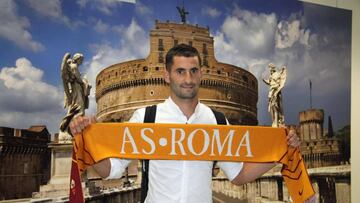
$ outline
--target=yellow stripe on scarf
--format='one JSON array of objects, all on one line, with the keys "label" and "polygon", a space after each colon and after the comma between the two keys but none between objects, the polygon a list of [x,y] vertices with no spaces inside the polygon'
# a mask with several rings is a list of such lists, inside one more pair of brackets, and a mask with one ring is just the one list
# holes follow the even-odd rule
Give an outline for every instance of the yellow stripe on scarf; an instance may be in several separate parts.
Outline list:
[{"label": "yellow stripe on scarf", "polygon": [[85,130],[83,135],[75,136],[74,146],[76,153],[80,172],[84,171],[86,167],[106,158],[113,157],[132,159],[151,159],[174,160],[206,160],[256,162],[279,162],[283,164],[282,173],[290,194],[294,202],[302,202],[310,197],[314,194],[307,172],[300,153],[298,149],[288,148],[285,129],[278,128],[251,126],[218,125],[180,124],[111,123],[97,123],[90,126]]}]

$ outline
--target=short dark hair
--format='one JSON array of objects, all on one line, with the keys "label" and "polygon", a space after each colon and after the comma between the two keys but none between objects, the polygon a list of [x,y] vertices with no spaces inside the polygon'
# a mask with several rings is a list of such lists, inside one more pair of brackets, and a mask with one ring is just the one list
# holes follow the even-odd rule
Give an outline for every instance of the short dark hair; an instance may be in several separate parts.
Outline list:
[{"label": "short dark hair", "polygon": [[197,56],[198,58],[199,64],[201,67],[201,60],[200,55],[196,48],[193,47],[189,45],[185,44],[181,43],[183,44],[179,44],[173,47],[167,52],[166,57],[166,67],[167,71],[170,71],[171,67],[173,64],[173,62],[174,56],[178,56],[191,57]]}]

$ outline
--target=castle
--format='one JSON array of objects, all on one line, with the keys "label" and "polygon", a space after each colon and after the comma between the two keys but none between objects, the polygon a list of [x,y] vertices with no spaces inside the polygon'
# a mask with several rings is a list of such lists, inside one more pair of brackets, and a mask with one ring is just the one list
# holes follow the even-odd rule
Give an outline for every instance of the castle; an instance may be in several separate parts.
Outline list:
[{"label": "castle", "polygon": [[209,106],[224,113],[231,124],[257,125],[258,82],[254,75],[247,71],[239,67],[217,61],[214,55],[214,41],[209,32],[209,28],[183,23],[162,22],[156,21],[155,28],[150,31],[150,55],[145,59],[140,59],[119,63],[103,69],[97,76],[96,83],[97,119],[103,122],[127,121],[136,109],[161,102],[167,98],[169,94],[169,88],[163,78],[163,72],[165,69],[165,55],[170,48],[179,43],[185,43],[194,47],[199,51],[202,62],[201,66],[204,72],[199,93],[200,101]]}]

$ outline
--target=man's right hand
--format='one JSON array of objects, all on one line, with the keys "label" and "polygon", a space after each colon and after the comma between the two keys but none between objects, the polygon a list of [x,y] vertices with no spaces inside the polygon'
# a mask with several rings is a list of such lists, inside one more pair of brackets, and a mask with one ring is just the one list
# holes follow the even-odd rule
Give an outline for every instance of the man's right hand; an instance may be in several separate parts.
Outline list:
[{"label": "man's right hand", "polygon": [[[91,124],[97,122],[95,116],[80,116],[73,118],[70,123],[69,126],[71,132],[74,136],[77,134],[82,133],[83,130]],[[104,159],[98,162],[93,165],[92,166],[98,174],[99,175],[103,178],[105,178],[109,176],[111,168],[111,163],[109,158],[105,159]]]},{"label": "man's right hand", "polygon": [[94,116],[79,116],[72,119],[69,125],[70,130],[73,136],[74,135],[81,133],[82,133],[83,130],[88,126],[93,123],[96,123],[96,117]]}]

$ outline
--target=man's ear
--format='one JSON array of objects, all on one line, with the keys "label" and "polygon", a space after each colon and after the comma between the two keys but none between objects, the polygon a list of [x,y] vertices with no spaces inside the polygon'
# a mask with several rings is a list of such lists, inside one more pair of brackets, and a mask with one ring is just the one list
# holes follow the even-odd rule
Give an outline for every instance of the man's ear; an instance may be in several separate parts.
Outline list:
[{"label": "man's ear", "polygon": [[168,70],[166,69],[165,68],[164,74],[164,78],[166,83],[170,83],[170,74]]}]

